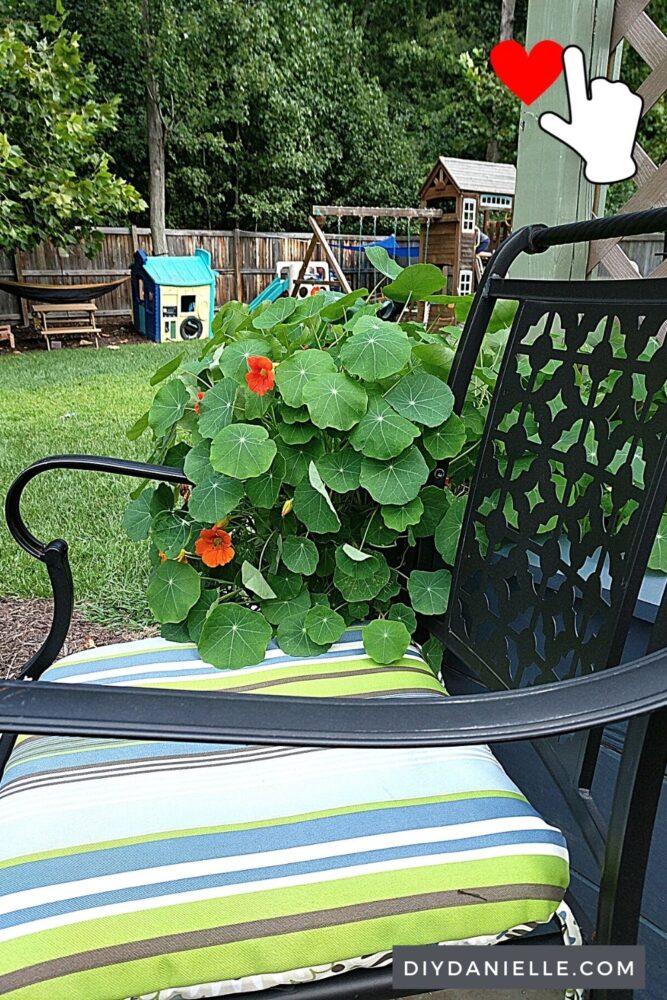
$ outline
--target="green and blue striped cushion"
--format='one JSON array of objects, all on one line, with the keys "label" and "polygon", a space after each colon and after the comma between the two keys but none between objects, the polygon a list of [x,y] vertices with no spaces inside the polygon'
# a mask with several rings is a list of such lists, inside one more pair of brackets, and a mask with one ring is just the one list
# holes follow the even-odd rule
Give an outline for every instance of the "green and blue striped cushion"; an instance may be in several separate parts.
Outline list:
[{"label": "green and blue striped cushion", "polygon": [[[24,736],[18,740],[0,784],[0,994],[8,1000],[120,1000],[145,996],[155,1000],[225,995],[325,975],[378,960],[392,945],[471,940],[492,943],[510,928],[548,920],[563,896],[568,879],[567,851],[562,835],[539,817],[486,748],[363,750],[184,744]],[[351,631],[323,657],[296,660],[273,647],[262,665],[224,673],[201,662],[194,647],[153,639],[68,656],[45,672],[49,681],[326,696],[444,697],[444,692],[414,647],[393,666],[378,666],[364,653],[359,631]]]}]

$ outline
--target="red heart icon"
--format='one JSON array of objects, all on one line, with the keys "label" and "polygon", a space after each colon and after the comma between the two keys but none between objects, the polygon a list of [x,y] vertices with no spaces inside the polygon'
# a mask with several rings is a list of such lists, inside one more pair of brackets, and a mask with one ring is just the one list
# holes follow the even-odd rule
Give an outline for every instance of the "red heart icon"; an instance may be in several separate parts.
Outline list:
[{"label": "red heart icon", "polygon": [[532,103],[554,83],[563,70],[563,47],[558,43],[549,39],[538,42],[528,53],[524,47],[514,40],[506,40],[496,45],[492,50],[490,56],[491,65],[499,79],[528,106]]}]

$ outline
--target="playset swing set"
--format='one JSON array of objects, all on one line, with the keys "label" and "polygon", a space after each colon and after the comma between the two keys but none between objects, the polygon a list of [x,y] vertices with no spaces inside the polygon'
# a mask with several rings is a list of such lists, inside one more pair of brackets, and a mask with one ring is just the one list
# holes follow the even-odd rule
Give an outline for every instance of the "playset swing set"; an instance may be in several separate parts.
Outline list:
[{"label": "playset swing set", "polygon": [[[347,293],[352,291],[351,278],[357,287],[363,287],[369,273],[373,276],[369,287],[377,287],[379,274],[365,258],[365,250],[372,246],[383,247],[391,257],[401,263],[431,263],[441,268],[446,280],[446,293],[452,295],[471,294],[480,281],[491,254],[511,233],[515,188],[515,167],[509,164],[440,157],[420,189],[420,208],[314,205],[308,221],[312,236],[302,261],[277,263],[274,280],[249,304],[252,310],[283,295],[303,297],[320,288],[331,288]],[[343,232],[343,219],[358,221],[358,243],[350,243],[350,234]],[[437,326],[452,321],[451,309],[438,307]],[[379,221],[390,221],[391,234],[381,236],[377,230]],[[343,256],[352,252],[357,255],[355,267],[344,267]],[[325,227],[330,219],[336,219],[336,233],[325,232]],[[418,228],[417,238],[413,242],[414,226]],[[399,224],[404,234],[399,241]],[[372,220],[372,235],[367,231]]]},{"label": "playset swing set", "polygon": [[[443,215],[439,209],[419,208],[336,206],[314,205],[308,220],[312,235],[303,260],[294,262],[278,261],[274,279],[250,304],[251,311],[266,301],[272,301],[283,295],[302,298],[322,288],[328,288],[348,293],[352,291],[351,277],[356,276],[355,287],[362,287],[369,266],[364,257],[366,249],[373,246],[383,247],[391,258],[407,264],[418,262],[422,256],[422,225],[424,229],[423,246],[428,253],[431,221]],[[345,217],[359,220],[358,243],[350,243],[350,235],[343,233],[342,221]],[[393,220],[393,232],[386,236],[378,235],[378,222],[383,219]],[[357,254],[355,269],[344,268],[342,258],[345,252]],[[322,222],[330,218],[338,220],[335,234],[325,232]],[[398,241],[398,226],[401,220],[406,222],[406,241]],[[364,230],[365,219],[372,219],[372,240]],[[413,226],[416,220],[421,229],[418,238],[413,240]],[[380,274],[372,267],[374,288],[378,283]]]}]

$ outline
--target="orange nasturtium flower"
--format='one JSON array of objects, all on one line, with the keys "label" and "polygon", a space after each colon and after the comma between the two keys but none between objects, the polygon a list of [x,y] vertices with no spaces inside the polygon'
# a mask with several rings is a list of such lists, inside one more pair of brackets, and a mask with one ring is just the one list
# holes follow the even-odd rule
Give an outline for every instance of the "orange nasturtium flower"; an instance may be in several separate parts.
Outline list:
[{"label": "orange nasturtium flower", "polygon": [[202,530],[195,544],[195,551],[205,565],[212,568],[225,565],[233,559],[235,554],[232,544],[231,535],[226,531],[217,525],[212,528]]},{"label": "orange nasturtium flower", "polygon": [[252,356],[247,359],[249,370],[245,377],[249,390],[257,395],[262,396],[275,387],[275,379],[272,361],[266,357],[260,356]]},{"label": "orange nasturtium flower", "polygon": [[197,401],[194,406],[194,411],[198,416],[200,413],[200,402],[204,397],[204,392],[197,392]]}]

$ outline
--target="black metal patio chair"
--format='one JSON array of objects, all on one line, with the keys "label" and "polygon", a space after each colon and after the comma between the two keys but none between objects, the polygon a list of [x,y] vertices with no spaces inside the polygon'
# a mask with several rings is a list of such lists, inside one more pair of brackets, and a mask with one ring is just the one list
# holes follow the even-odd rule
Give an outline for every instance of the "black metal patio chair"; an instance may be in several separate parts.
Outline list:
[{"label": "black metal patio chair", "polygon": [[[591,924],[577,898],[567,896],[589,942],[632,945],[637,939],[645,872],[667,755],[667,596],[663,600],[643,655],[623,663],[627,634],[667,498],[667,278],[647,281],[544,281],[507,279],[508,268],[521,253],[540,253],[561,244],[667,230],[667,208],[556,227],[532,226],[517,232],[500,247],[487,267],[463,333],[450,381],[460,413],[494,305],[499,298],[518,302],[480,447],[455,562],[449,608],[445,618],[422,620],[422,629],[440,637],[448,650],[443,675],[447,687],[464,692],[446,697],[314,698],[102,685],[91,683],[36,681],[49,669],[65,641],[74,601],[65,541],[41,542],[31,534],[20,515],[21,494],[35,476],[51,469],[103,472],[183,484],[188,480],[181,470],[93,456],[58,456],[35,463],[18,477],[7,495],[6,520],[17,543],[47,566],[55,596],[51,633],[16,681],[0,681],[0,768],[21,767],[23,742],[14,747],[15,734],[36,734],[58,741],[71,738],[181,743],[358,749],[360,770],[368,749],[448,748],[533,742],[568,811],[567,837],[585,841],[599,864],[601,881],[596,920]],[[299,1000],[326,998],[385,998],[392,994],[390,965],[345,971],[340,975],[266,989],[260,996],[293,996]],[[605,823],[592,795],[604,727],[628,719],[609,822]],[[63,974],[47,928],[36,961],[55,977]],[[553,920],[532,928],[516,940],[563,941]],[[629,1000],[630,990],[595,992],[596,1000]],[[439,557],[422,549],[417,556],[423,568],[431,568]],[[55,997],[46,970],[41,977],[45,996]],[[442,486],[447,469],[435,468],[431,482]],[[11,781],[0,794],[11,805]],[[443,939],[433,921],[433,941]],[[23,986],[19,973],[11,988]]]}]

